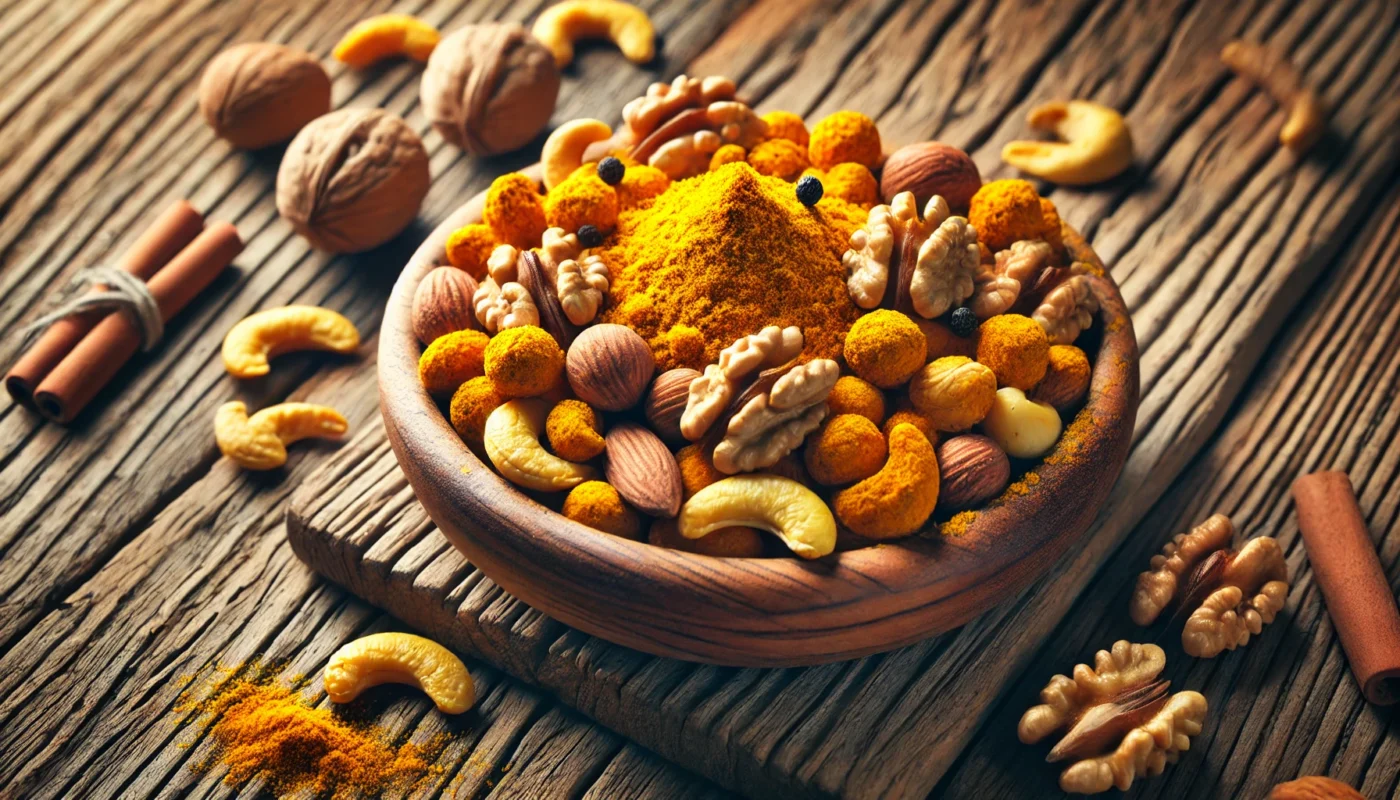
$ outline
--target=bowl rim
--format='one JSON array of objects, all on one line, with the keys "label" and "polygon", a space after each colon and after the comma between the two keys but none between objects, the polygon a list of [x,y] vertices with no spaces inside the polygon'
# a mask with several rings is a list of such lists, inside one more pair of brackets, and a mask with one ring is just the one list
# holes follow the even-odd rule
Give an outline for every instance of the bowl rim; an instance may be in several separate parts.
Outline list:
[{"label": "bowl rim", "polygon": [[[977,513],[960,536],[942,536],[937,529],[807,562],[796,558],[721,558],[677,551],[605,534],[568,519],[520,491],[480,459],[460,438],[417,378],[417,363],[423,349],[411,330],[411,304],[419,280],[442,263],[447,234],[463,225],[480,221],[484,191],[449,215],[421,244],[395,282],[381,326],[378,362],[382,415],[397,460],[431,518],[455,546],[508,593],[560,621],[601,638],[658,655],[726,665],[781,666],[827,662],[892,649],[960,625],[1024,587],[1056,561],[1090,523],[1121,470],[1131,442],[1138,396],[1138,356],[1131,320],[1116,286],[1107,275],[1090,277],[1103,331],[1086,403],[1065,430],[1093,428],[1100,434],[1070,441],[1067,434],[1036,468],[1038,482],[1019,495],[1004,495]],[[1077,260],[1103,265],[1077,232],[1065,225],[1066,243]],[[1026,537],[1017,547],[1008,547],[1008,537]],[[538,165],[524,171],[538,182]]]}]

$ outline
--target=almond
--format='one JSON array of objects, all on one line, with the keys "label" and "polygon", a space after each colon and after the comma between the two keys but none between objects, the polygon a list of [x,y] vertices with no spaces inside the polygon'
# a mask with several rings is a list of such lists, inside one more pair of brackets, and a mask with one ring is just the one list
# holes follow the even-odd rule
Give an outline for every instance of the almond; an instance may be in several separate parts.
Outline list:
[{"label": "almond", "polygon": [[605,477],[626,501],[644,513],[655,517],[672,518],[679,513],[682,496],[682,485],[679,467],[674,457],[664,443],[650,430],[636,423],[624,422],[612,427],[605,436]]},{"label": "almond", "polygon": [[654,357],[645,340],[630,328],[616,324],[599,324],[587,328],[576,338],[568,349],[566,368],[569,384],[578,397],[596,408],[608,411],[622,411],[635,406],[641,399],[655,371]]},{"label": "almond", "polygon": [[700,371],[688,368],[676,368],[657,376],[645,401],[643,408],[646,419],[663,440],[679,443],[685,441],[680,429],[680,420],[688,402],[689,386],[694,379],[700,376]]},{"label": "almond", "polygon": [[479,328],[473,312],[472,298],[477,288],[477,282],[463,270],[450,266],[442,266],[431,271],[422,279],[414,294],[411,313],[412,328],[418,339],[426,345],[443,335],[461,330]]},{"label": "almond", "polygon": [[913,192],[921,209],[933,195],[942,195],[952,210],[963,211],[967,209],[973,196],[983,184],[978,168],[967,153],[953,146],[934,141],[907,145],[891,154],[884,165],[880,187],[884,203],[890,203],[895,195],[905,191]]},{"label": "almond", "polygon": [[990,437],[974,434],[967,434],[948,439],[936,448],[936,453],[942,480],[938,505],[940,509],[963,509],[977,506],[999,495],[1009,483],[1010,463],[1006,454]]},{"label": "almond", "polygon": [[1269,794],[1269,800],[1366,800],[1361,793],[1347,784],[1334,779],[1322,776],[1308,776],[1276,785]]}]

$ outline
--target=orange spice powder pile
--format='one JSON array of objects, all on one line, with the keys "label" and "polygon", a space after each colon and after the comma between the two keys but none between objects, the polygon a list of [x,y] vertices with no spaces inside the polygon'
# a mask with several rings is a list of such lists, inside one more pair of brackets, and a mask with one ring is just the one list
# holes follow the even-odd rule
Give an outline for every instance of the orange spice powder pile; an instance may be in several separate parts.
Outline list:
[{"label": "orange spice powder pile", "polygon": [[446,743],[439,739],[425,745],[412,743],[394,744],[392,733],[380,727],[347,720],[331,709],[315,707],[307,697],[276,680],[270,671],[254,665],[220,670],[216,680],[201,692],[187,691],[175,709],[176,713],[195,713],[198,724],[215,744],[212,759],[192,766],[202,772],[223,765],[228,771],[224,783],[239,786],[260,777],[278,795],[306,791],[339,799],[386,792],[406,792],[442,771],[433,762]]}]

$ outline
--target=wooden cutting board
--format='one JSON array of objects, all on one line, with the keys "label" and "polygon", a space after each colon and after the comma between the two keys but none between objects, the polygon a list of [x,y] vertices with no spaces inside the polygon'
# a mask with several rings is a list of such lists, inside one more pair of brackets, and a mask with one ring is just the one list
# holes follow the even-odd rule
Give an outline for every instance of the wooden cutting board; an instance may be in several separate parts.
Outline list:
[{"label": "wooden cutting board", "polygon": [[[1142,397],[1133,452],[1115,491],[1082,545],[1023,595],[957,630],[891,653],[820,667],[775,670],[719,668],[651,657],[575,632],[510,598],[450,547],[416,503],[377,425],[363,431],[301,488],[288,511],[289,536],[298,555],[319,572],[430,635],[557,695],[562,701],[661,755],[753,798],[812,795],[867,798],[927,795],[967,745],[1001,692],[1023,667],[1105,561],[1218,426],[1271,338],[1393,176],[1400,139],[1400,107],[1391,90],[1400,68],[1400,49],[1385,45],[1383,10],[1361,13],[1269,9],[1261,15],[1230,4],[1203,4],[1179,18],[1171,48],[1161,49],[1161,31],[1122,14],[1087,25],[1077,37],[1117,40],[1114,52],[1151,51],[1151,64],[1122,63],[1117,82],[1104,89],[1092,72],[1046,70],[1060,93],[1082,91],[1128,110],[1143,172],[1092,192],[1057,191],[1052,196],[1067,221],[1084,231],[1116,277],[1134,314],[1142,358]],[[1327,97],[1337,104],[1333,138],[1302,162],[1276,146],[1279,115],[1272,100],[1231,79],[1214,55],[1227,36],[1244,31],[1288,48],[1312,72],[1328,76]],[[880,122],[913,129],[896,102]],[[801,107],[795,98],[771,98],[768,107]],[[1019,132],[1020,118],[1007,118],[1002,127]],[[1099,52],[1092,43],[1076,40],[1073,47]]]}]

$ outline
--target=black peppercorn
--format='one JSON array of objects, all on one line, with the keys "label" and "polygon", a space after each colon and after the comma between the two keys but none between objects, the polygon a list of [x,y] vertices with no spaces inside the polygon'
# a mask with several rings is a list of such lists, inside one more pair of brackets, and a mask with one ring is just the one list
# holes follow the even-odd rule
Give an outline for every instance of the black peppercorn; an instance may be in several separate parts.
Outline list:
[{"label": "black peppercorn", "polygon": [[978,327],[978,320],[971,309],[965,306],[955,309],[950,315],[949,326],[953,333],[961,337],[971,337],[976,331]]},{"label": "black peppercorn", "polygon": [[816,205],[823,196],[824,188],[820,180],[814,176],[808,175],[800,179],[796,185],[796,195],[800,202],[809,207]]},{"label": "black peppercorn", "polygon": [[610,156],[601,160],[597,166],[597,175],[603,182],[611,186],[615,186],[623,179],[625,171],[625,166],[619,159]]},{"label": "black peppercorn", "polygon": [[603,243],[604,237],[597,227],[592,225],[582,225],[577,232],[578,239],[581,245],[586,248],[592,248],[600,246]]}]

